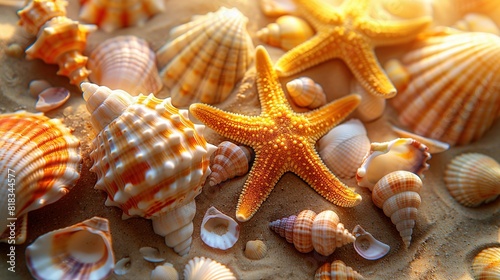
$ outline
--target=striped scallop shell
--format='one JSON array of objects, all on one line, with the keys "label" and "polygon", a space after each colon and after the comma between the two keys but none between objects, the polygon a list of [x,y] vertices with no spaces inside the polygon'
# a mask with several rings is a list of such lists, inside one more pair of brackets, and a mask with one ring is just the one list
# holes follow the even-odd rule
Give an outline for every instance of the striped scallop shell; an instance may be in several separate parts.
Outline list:
[{"label": "striped scallop shell", "polygon": [[253,150],[245,146],[240,146],[228,141],[223,141],[218,146],[216,150],[213,154],[213,158],[210,164],[210,167],[212,172],[208,178],[210,186],[214,186],[226,180],[239,176],[245,175],[248,171],[250,162],[253,160],[254,154]]},{"label": "striped scallop shell", "polygon": [[224,265],[218,262],[206,257],[195,257],[186,264],[183,274],[185,280],[235,280],[237,279],[231,271]]},{"label": "striped scallop shell", "polygon": [[281,48],[286,51],[291,49],[306,41],[314,35],[314,30],[306,21],[301,18],[295,16],[285,15],[277,18],[275,23],[271,23],[257,32],[257,37],[263,42],[272,46]]},{"label": "striped scallop shell", "polygon": [[500,114],[500,94],[498,94],[498,85],[500,78],[500,38],[494,34],[475,32],[460,32],[447,29],[439,33],[421,37],[412,50],[403,57],[402,62],[410,76],[410,81],[404,88],[400,88],[396,97],[391,100],[393,105],[399,113],[399,121],[420,135],[446,142],[452,145],[463,145],[479,139],[491,126]]},{"label": "striped scallop shell", "polygon": [[264,258],[266,255],[268,250],[266,244],[261,240],[251,240],[247,242],[245,246],[244,253],[247,258],[254,260],[258,260]]},{"label": "striped scallop shell", "polygon": [[106,279],[114,269],[114,256],[112,246],[112,241],[109,227],[108,220],[98,217],[94,217],[90,219],[74,225],[47,233],[39,237],[31,244],[26,249],[26,258],[27,266],[32,276],[38,279]]},{"label": "striped scallop shell", "polygon": [[88,83],[82,83],[83,96],[87,103],[87,108],[91,115],[92,126],[99,133],[93,142],[90,157],[94,163],[90,170],[96,173],[98,178],[95,188],[106,191],[108,195],[106,205],[122,208],[125,218],[129,216],[139,216],[153,220],[153,226],[156,233],[165,237],[166,244],[181,255],[187,254],[190,248],[193,226],[192,222],[196,209],[194,198],[198,195],[209,173],[209,158],[215,147],[207,143],[202,135],[204,126],[194,124],[189,120],[187,111],[177,109],[170,103],[170,99],[160,100],[151,95],[147,96],[141,95],[133,97],[123,90],[114,90]]},{"label": "striped scallop shell", "polygon": [[233,90],[235,86],[242,78],[253,60],[254,52],[254,46],[245,26],[248,20],[240,11],[235,8],[229,9],[222,6],[218,11],[195,17],[192,21],[177,27],[171,30],[171,38],[162,48],[157,51],[157,58],[160,69],[160,75],[166,88],[170,93],[173,106],[186,107],[195,102],[200,102],[212,104],[224,101]]},{"label": "striped scallop shell", "polygon": [[476,255],[473,261],[472,265],[473,275],[474,279],[480,280],[495,279],[500,279],[500,247],[491,247],[483,250]]},{"label": "striped scallop shell", "polygon": [[68,2],[64,0],[33,0],[22,9],[18,11],[19,20],[18,25],[22,26],[29,34],[36,36],[43,25],[49,20],[55,17],[62,16],[66,16],[66,6]]},{"label": "striped scallop shell", "polygon": [[357,280],[364,279],[363,276],[356,271],[352,268],[346,265],[342,260],[336,260],[331,263],[326,263],[321,266],[316,270],[314,278],[316,280],[344,279],[347,280]]},{"label": "striped scallop shell", "polygon": [[176,269],[174,268],[173,264],[167,262],[162,265],[154,267],[156,268],[152,270],[152,271],[150,275],[150,280],[177,280],[179,279],[179,275]]},{"label": "striped scallop shell", "polygon": [[500,164],[491,157],[478,153],[467,153],[454,157],[447,166],[444,177],[447,189],[456,200],[463,205],[469,207],[476,207],[483,203],[486,203],[496,199],[500,194]]},{"label": "striped scallop shell", "polygon": [[295,215],[274,221],[269,224],[270,228],[281,236],[286,238],[289,243],[293,243],[296,249],[302,253],[307,253],[312,251],[313,249],[322,255],[327,256],[333,253],[337,247],[340,247],[346,244],[351,243],[355,240],[355,237],[345,229],[343,224],[339,222],[339,218],[337,214],[329,209],[318,214],[310,210],[304,210],[296,216]]},{"label": "striped scallop shell", "polygon": [[97,48],[93,50],[89,58],[88,67],[91,71],[89,78],[93,83],[108,87],[112,89],[120,89],[125,91],[134,96],[140,94],[158,93],[162,87],[162,83],[156,65],[156,57],[146,41],[135,36],[129,35],[125,36],[120,36],[111,38],[101,43]]},{"label": "striped scallop shell", "polygon": [[301,107],[306,107],[310,109],[314,109],[322,106],[326,104],[326,96],[321,85],[317,84],[311,79],[307,77],[301,77],[288,82],[286,85],[287,90],[293,102],[297,105]]},{"label": "striped scallop shell", "polygon": [[[14,191],[15,197],[15,214],[9,215],[7,211],[0,211],[0,231],[6,230],[8,222],[7,218],[18,218],[19,222],[29,211],[35,210],[59,200],[75,185],[80,176],[81,164],[81,158],[79,148],[79,140],[71,134],[70,130],[57,119],[50,119],[41,114],[36,114],[21,111],[14,113],[0,115],[0,172],[1,176],[0,189],[0,195],[6,199],[0,201],[0,209],[8,209],[8,199]],[[25,236],[19,236],[17,244],[23,243]]]},{"label": "striped scallop shell", "polygon": [[111,32],[117,29],[133,26],[141,26],[151,17],[164,10],[164,4],[162,0],[80,0],[81,7],[79,17],[84,21],[97,25],[106,32]]}]

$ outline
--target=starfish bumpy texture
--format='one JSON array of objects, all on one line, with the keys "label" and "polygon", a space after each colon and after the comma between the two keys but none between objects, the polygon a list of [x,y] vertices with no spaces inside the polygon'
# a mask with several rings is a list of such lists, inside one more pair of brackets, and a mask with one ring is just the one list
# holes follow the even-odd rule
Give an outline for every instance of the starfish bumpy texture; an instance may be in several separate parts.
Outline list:
[{"label": "starfish bumpy texture", "polygon": [[330,103],[316,110],[304,113],[295,113],[287,100],[267,52],[263,47],[259,46],[256,50],[256,83],[261,105],[261,113],[257,116],[248,116],[227,112],[206,104],[192,104],[189,109],[192,114],[202,122],[223,136],[252,147],[255,152],[255,160],[238,201],[236,212],[236,218],[240,221],[247,221],[253,216],[261,205],[267,198],[283,174],[290,171],[296,174],[306,182],[317,192],[329,201],[340,206],[349,207],[355,206],[361,202],[361,196],[353,191],[341,182],[323,163],[315,149],[315,144],[318,139],[339,123],[356,108],[361,98],[357,95],[350,95]]},{"label": "starfish bumpy texture", "polygon": [[275,67],[280,76],[290,76],[331,59],[338,58],[343,60],[363,87],[373,95],[385,98],[391,98],[396,94],[396,90],[381,67],[374,52],[374,47],[409,42],[428,26],[431,22],[431,18],[427,16],[409,20],[399,21],[387,21],[375,20],[368,15],[370,0],[346,0],[338,7],[334,7],[319,0],[294,0],[301,14],[316,30],[316,34],[307,41],[297,46],[286,53],[277,61]]}]

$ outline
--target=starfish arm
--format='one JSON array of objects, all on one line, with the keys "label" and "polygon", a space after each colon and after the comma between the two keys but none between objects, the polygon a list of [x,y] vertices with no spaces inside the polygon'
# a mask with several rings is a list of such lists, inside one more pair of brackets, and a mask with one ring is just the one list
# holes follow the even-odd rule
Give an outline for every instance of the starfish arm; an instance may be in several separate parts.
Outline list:
[{"label": "starfish arm", "polygon": [[370,18],[366,18],[359,19],[359,28],[371,41],[373,46],[391,45],[409,42],[417,37],[417,35],[425,30],[432,23],[432,17],[427,16],[417,18],[399,21],[376,21]]}]

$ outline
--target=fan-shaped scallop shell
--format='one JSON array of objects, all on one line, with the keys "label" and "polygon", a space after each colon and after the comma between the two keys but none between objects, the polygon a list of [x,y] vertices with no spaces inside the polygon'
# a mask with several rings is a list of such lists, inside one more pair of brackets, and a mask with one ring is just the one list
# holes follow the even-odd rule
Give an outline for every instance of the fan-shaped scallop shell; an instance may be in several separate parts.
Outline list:
[{"label": "fan-shaped scallop shell", "polygon": [[133,26],[141,26],[151,17],[164,10],[164,4],[162,0],[80,0],[81,6],[79,17],[84,21],[98,25],[102,29],[107,32],[111,32],[117,29]]},{"label": "fan-shaped scallop shell", "polygon": [[301,77],[288,82],[286,85],[287,90],[291,98],[295,104],[301,107],[306,107],[310,109],[314,109],[326,104],[326,96],[321,85],[317,84],[311,79],[307,77]]},{"label": "fan-shaped scallop shell", "polygon": [[421,202],[420,191],[422,184],[421,178],[412,172],[404,171],[396,171],[388,174],[381,178],[376,184],[373,189],[372,195],[372,199],[375,205],[383,210],[385,215],[391,218],[392,223],[395,224],[406,246],[410,246],[413,230],[417,216],[418,208]]},{"label": "fan-shaped scallop shell", "polygon": [[253,150],[245,146],[240,146],[228,141],[223,141],[218,146],[216,151],[214,152],[210,167],[212,172],[208,177],[209,183],[212,186],[216,185],[224,181],[237,176],[241,176],[247,173],[249,169],[249,165],[253,158]]},{"label": "fan-shaped scallop shell", "polygon": [[264,258],[266,255],[268,250],[266,244],[261,240],[251,240],[246,243],[244,251],[245,256],[250,259],[257,260]]},{"label": "fan-shaped scallop shell", "polygon": [[350,178],[354,177],[358,168],[361,164],[365,156],[370,149],[370,142],[363,124],[358,119],[353,119],[335,127],[318,141],[318,153],[329,169],[340,178]]},{"label": "fan-shaped scallop shell", "polygon": [[199,16],[190,22],[172,29],[170,41],[157,52],[157,58],[160,69],[160,75],[166,88],[170,92],[173,106],[186,107],[195,102],[200,102],[212,104],[224,101],[244,75],[254,57],[254,47],[250,37],[245,27],[248,20],[242,13],[235,8],[229,9],[222,6],[218,11]]},{"label": "fan-shaped scallop shell", "polygon": [[66,7],[68,2],[64,0],[33,0],[17,13],[20,19],[18,23],[21,26],[30,34],[36,36],[43,25],[49,20],[55,17],[62,16],[66,16]]},{"label": "fan-shaped scallop shell", "polygon": [[209,258],[203,257],[195,257],[186,264],[183,274],[185,280],[235,280],[237,279],[233,273],[224,265],[220,263]]},{"label": "fan-shaped scallop shell", "polygon": [[111,38],[101,43],[97,48],[93,50],[89,58],[88,64],[88,68],[91,72],[89,78],[93,83],[113,89],[120,89],[126,91],[132,95],[158,93],[163,86],[156,65],[156,57],[146,41],[135,36],[129,35],[125,36],[120,36]]},{"label": "fan-shaped scallop shell", "polygon": [[201,226],[200,235],[202,241],[210,247],[222,250],[226,250],[234,246],[238,239],[239,238],[240,230],[238,223],[235,220],[221,212],[213,206],[206,210],[206,212],[203,218]]},{"label": "fan-shaped scallop shell", "polygon": [[74,225],[47,233],[39,237],[30,245],[26,248],[26,260],[28,268],[33,277],[37,279],[106,279],[114,269],[114,257],[111,236],[107,219],[96,217],[93,218]]},{"label": "fan-shaped scallop shell", "polygon": [[410,81],[406,87],[398,90],[397,96],[391,100],[393,105],[399,113],[399,121],[420,135],[446,142],[452,145],[464,145],[480,138],[491,126],[500,114],[500,94],[498,94],[498,84],[500,80],[500,38],[494,34],[475,32],[460,32],[447,30],[422,37],[410,52],[405,55],[402,60],[410,75]]},{"label": "fan-shaped scallop shell", "polygon": [[263,42],[272,46],[279,47],[284,50],[289,50],[308,40],[308,39],[314,35],[314,30],[306,21],[299,17],[288,15],[277,18],[275,23],[271,23],[257,32],[258,38]]},{"label": "fan-shaped scallop shell", "polygon": [[314,278],[316,280],[344,279],[349,280],[357,280],[364,279],[363,276],[356,271],[351,267],[347,266],[342,260],[336,260],[331,263],[326,263],[321,266],[316,270]]},{"label": "fan-shaped scallop shell", "polygon": [[476,255],[473,261],[472,266],[473,273],[474,279],[480,280],[489,279],[500,279],[500,247],[491,247],[483,250]]},{"label": "fan-shaped scallop shell", "polygon": [[322,255],[327,256],[333,253],[337,247],[340,247],[346,244],[351,243],[355,240],[355,237],[345,229],[343,224],[339,222],[339,218],[337,214],[329,209],[318,214],[310,210],[304,210],[296,216],[295,215],[274,221],[269,224],[270,228],[281,236],[286,238],[289,243],[293,243],[295,247],[299,252],[306,253],[311,252],[313,249]]},{"label": "fan-shaped scallop shell", "polygon": [[192,220],[196,210],[194,198],[201,192],[201,188],[210,172],[209,166],[209,158],[215,147],[207,143],[202,135],[204,126],[195,125],[189,120],[187,111],[177,109],[170,103],[170,99],[160,100],[151,95],[147,96],[141,95],[134,97],[121,90],[114,90],[88,83],[82,83],[83,96],[87,103],[87,108],[91,115],[92,124],[98,135],[93,142],[90,156],[94,163],[90,170],[97,173],[98,180],[95,188],[106,191],[108,195],[106,205],[121,207],[125,216],[139,216],[152,219],[155,232],[164,237],[166,244],[181,255],[187,254],[190,247],[193,228]]},{"label": "fan-shaped scallop shell", "polygon": [[[20,111],[15,113],[0,115],[0,171],[1,175],[0,190],[0,195],[5,198],[0,202],[0,206],[4,210],[0,211],[0,232],[6,230],[9,218],[16,218],[20,219],[30,211],[38,209],[56,201],[69,192],[79,179],[81,167],[81,158],[79,148],[79,140],[71,134],[70,130],[57,119],[50,119],[42,114],[36,114]],[[15,211],[11,214],[7,212],[8,206],[8,198],[15,197]],[[20,236],[16,245],[24,242],[25,236]]]},{"label": "fan-shaped scallop shell", "polygon": [[483,203],[489,202],[497,198],[500,194],[500,164],[491,157],[478,153],[467,153],[454,157],[447,166],[444,177],[447,189],[456,200],[463,205],[469,207],[476,207]]}]

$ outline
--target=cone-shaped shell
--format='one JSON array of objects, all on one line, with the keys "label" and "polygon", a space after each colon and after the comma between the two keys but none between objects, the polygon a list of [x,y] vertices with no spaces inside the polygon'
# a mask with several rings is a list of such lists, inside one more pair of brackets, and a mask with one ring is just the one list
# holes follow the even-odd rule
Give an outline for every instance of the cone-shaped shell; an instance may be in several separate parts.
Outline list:
[{"label": "cone-shaped shell", "polygon": [[66,6],[68,2],[64,0],[32,0],[23,9],[18,11],[19,20],[18,24],[23,27],[26,31],[32,35],[37,35],[41,27],[49,20],[55,17],[60,16],[66,16]]},{"label": "cone-shaped shell", "polygon": [[491,280],[500,279],[500,247],[491,247],[483,250],[476,255],[473,261],[472,265],[473,275],[474,279],[481,280]]},{"label": "cone-shaped shell", "polygon": [[236,280],[236,278],[232,272],[227,267],[220,263],[209,258],[203,257],[195,257],[189,261],[186,265],[184,269],[183,275],[185,280]]},{"label": "cone-shaped shell", "polygon": [[237,176],[241,176],[247,173],[249,169],[249,164],[253,158],[253,150],[245,146],[240,146],[228,141],[223,141],[218,146],[213,155],[213,160],[211,160],[210,168],[212,172],[208,177],[209,183],[212,186],[216,185],[224,181]]},{"label": "cone-shaped shell", "polygon": [[272,46],[279,47],[285,50],[289,50],[306,41],[314,35],[314,30],[306,21],[301,18],[294,16],[286,15],[278,18],[275,23],[270,24],[257,32],[258,38],[263,42]]},{"label": "cone-shaped shell", "polygon": [[210,247],[222,250],[226,250],[232,247],[237,241],[239,237],[240,232],[240,228],[238,224],[235,220],[228,216],[224,214],[212,206],[206,212],[202,221],[200,233],[200,236],[203,242]]},{"label": "cone-shaped shell", "polygon": [[364,279],[362,275],[357,272],[352,268],[346,265],[342,260],[336,260],[331,263],[326,263],[324,264],[316,270],[314,278],[316,280],[344,279],[349,280],[357,280]]},{"label": "cone-shaped shell", "polygon": [[197,17],[190,22],[172,29],[170,41],[157,52],[157,57],[160,70],[160,75],[166,88],[170,93],[173,105],[179,107],[186,107],[195,102],[201,102],[211,104],[222,102],[228,97],[249,67],[254,55],[254,47],[245,26],[248,20],[242,13],[235,8],[230,9],[223,7],[216,11]]},{"label": "cone-shaped shell", "polygon": [[146,95],[151,93],[156,94],[163,87],[156,65],[156,57],[146,41],[135,36],[129,35],[127,36],[120,36],[111,38],[101,43],[98,47],[94,49],[89,57],[88,68],[91,72],[89,78],[93,83],[113,89],[121,89],[135,96],[141,93]]},{"label": "cone-shaped shell", "polygon": [[301,107],[306,107],[310,109],[314,109],[322,106],[326,104],[326,96],[321,86],[308,77],[302,77],[293,80],[287,83],[286,87],[291,98],[293,102],[297,105]]}]

